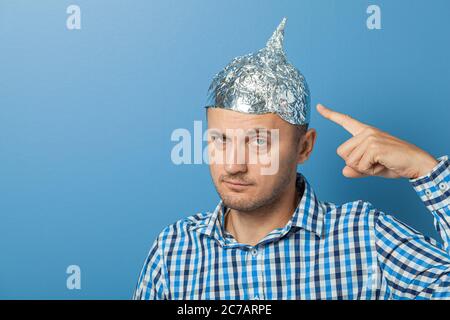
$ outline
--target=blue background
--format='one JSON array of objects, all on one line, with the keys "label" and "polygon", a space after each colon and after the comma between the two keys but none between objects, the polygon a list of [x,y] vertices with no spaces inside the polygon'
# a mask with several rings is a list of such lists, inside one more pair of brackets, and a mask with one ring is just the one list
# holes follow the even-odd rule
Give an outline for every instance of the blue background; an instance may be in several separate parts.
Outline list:
[{"label": "blue background", "polygon": [[[207,89],[213,76],[234,57],[255,51],[263,47],[283,16],[287,16],[285,47],[288,58],[307,78],[312,94],[312,106],[320,102],[415,144],[437,157],[449,153],[450,82],[449,1],[362,1],[260,1],[111,1],[12,1],[0,0],[0,298],[69,299],[107,298],[126,299],[131,297],[143,262],[156,235],[167,225],[194,213],[213,210],[219,200],[211,181],[207,165],[174,165],[170,159],[172,131],[177,128],[193,129],[193,120],[203,120]],[[320,117],[313,107],[311,125],[319,131],[315,149],[307,164],[300,167],[322,200],[340,203],[360,199],[369,201],[380,210],[394,215],[419,230],[440,240],[432,225],[432,217],[407,181],[370,178],[351,180],[341,176],[343,161],[336,155],[336,148],[351,136],[344,130]],[[81,266],[81,290],[67,290],[66,285],[66,267],[72,264]],[[81,30],[66,29],[66,7],[74,3],[81,7]],[[379,4],[382,15],[382,30],[367,30],[368,4]]]}]

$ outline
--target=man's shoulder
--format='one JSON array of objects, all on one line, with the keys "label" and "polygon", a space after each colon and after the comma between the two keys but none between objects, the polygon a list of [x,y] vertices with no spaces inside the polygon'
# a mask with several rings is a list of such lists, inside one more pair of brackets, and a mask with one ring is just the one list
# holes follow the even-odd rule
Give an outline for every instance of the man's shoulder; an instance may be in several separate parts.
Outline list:
[{"label": "man's shoulder", "polygon": [[439,246],[438,242],[432,238],[425,235],[416,229],[400,220],[393,215],[375,207],[371,202],[362,200],[356,200],[337,205],[335,203],[322,201],[322,204],[327,208],[324,220],[326,225],[326,229],[331,233],[340,232],[345,232],[359,230],[370,230],[372,235],[378,234],[389,233],[389,229],[395,228],[402,231],[402,236],[407,237],[422,237],[428,242],[436,246]]},{"label": "man's shoulder", "polygon": [[213,214],[212,212],[200,212],[179,219],[163,228],[161,232],[159,233],[157,238],[160,243],[164,243],[170,241],[178,240],[187,236],[192,235],[192,233],[207,227],[208,222]]},{"label": "man's shoulder", "polygon": [[360,220],[362,219],[368,221],[368,220],[372,221],[377,220],[379,216],[384,214],[382,210],[377,209],[371,202],[363,200],[356,200],[350,201],[344,203],[338,204],[332,202],[322,201],[322,205],[326,208],[325,220],[328,220],[328,222],[341,222],[346,223],[349,221]]}]

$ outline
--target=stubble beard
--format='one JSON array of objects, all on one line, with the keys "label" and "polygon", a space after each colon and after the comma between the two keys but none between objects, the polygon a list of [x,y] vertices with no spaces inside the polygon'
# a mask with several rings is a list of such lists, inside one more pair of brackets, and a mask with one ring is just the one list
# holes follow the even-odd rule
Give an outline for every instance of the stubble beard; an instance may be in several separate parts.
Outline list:
[{"label": "stubble beard", "polygon": [[219,194],[222,200],[224,205],[229,208],[242,212],[251,212],[260,209],[260,208],[272,206],[275,203],[280,199],[282,194],[286,188],[290,183],[292,179],[292,175],[290,171],[285,171],[279,180],[278,178],[275,186],[268,195],[258,195],[254,197],[243,197],[238,195],[234,195],[226,194],[219,189],[215,183],[216,190]]}]

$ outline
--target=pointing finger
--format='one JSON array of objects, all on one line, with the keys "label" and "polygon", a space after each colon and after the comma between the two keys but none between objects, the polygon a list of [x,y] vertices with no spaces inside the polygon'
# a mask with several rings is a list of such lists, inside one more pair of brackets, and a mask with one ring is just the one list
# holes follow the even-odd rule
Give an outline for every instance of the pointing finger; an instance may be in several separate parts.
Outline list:
[{"label": "pointing finger", "polygon": [[324,117],[340,125],[354,136],[360,133],[367,125],[353,118],[348,115],[337,112],[325,107],[321,104],[317,104],[317,111]]}]

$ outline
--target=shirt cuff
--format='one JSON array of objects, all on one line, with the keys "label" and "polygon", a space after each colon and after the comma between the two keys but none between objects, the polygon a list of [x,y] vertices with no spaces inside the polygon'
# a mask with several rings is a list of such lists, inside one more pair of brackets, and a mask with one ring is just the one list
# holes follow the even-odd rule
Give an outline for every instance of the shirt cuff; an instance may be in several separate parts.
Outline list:
[{"label": "shirt cuff", "polygon": [[430,211],[436,211],[446,206],[450,206],[450,161],[447,155],[437,158],[439,162],[431,171],[430,173],[414,179],[409,179],[418,195]]}]

